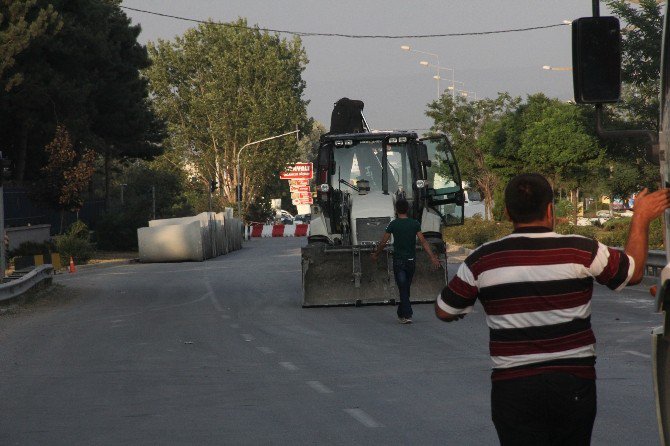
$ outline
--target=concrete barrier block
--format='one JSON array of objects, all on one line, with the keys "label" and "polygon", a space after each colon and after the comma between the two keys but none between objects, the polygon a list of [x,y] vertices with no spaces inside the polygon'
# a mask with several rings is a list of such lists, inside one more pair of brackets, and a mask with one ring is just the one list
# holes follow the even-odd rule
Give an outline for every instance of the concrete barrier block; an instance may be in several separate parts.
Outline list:
[{"label": "concrete barrier block", "polygon": [[204,261],[202,237],[202,230],[200,221],[193,221],[187,224],[180,224],[160,225],[152,227],[138,229],[138,242],[140,261],[145,262],[193,261]]}]

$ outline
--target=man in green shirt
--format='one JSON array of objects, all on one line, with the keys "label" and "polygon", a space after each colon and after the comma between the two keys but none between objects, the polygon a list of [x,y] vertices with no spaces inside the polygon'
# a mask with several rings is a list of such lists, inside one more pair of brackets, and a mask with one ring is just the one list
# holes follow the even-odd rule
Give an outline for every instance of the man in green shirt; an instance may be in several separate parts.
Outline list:
[{"label": "man in green shirt", "polygon": [[395,204],[397,218],[391,221],[387,227],[383,236],[372,256],[373,261],[377,261],[379,255],[386,245],[392,234],[394,238],[393,245],[394,249],[393,258],[393,265],[395,280],[399,290],[400,302],[397,312],[399,322],[403,324],[411,323],[413,313],[410,301],[410,289],[415,269],[416,239],[417,236],[425,251],[430,257],[431,262],[436,268],[441,266],[438,258],[433,252],[421,231],[421,224],[416,220],[408,217],[409,203],[405,198],[399,198]]}]

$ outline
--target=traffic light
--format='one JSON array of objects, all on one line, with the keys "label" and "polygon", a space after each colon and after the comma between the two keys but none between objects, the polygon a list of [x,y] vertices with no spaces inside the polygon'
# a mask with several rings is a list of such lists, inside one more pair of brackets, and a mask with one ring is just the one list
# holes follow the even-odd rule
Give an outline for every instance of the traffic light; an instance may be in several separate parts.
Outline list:
[{"label": "traffic light", "polygon": [[218,183],[217,180],[211,180],[210,183],[210,192],[214,192],[218,187]]}]

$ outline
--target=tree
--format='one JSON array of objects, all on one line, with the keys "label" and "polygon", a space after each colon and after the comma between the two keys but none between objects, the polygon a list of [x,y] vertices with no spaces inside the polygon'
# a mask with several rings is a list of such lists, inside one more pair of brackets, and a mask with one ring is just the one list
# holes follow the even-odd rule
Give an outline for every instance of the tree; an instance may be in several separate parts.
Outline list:
[{"label": "tree", "polygon": [[210,179],[216,179],[221,186],[218,191],[228,203],[236,202],[235,187],[239,180],[243,186],[245,210],[249,203],[261,197],[268,184],[278,181],[278,172],[298,157],[298,145],[295,138],[289,137],[247,147],[241,155],[241,178],[236,178],[237,154],[246,144],[299,128],[310,130],[311,125],[306,117],[306,101],[302,98],[305,86],[301,74],[308,60],[298,38],[288,41],[255,28],[248,28],[245,20],[241,19],[227,26],[213,23],[202,24],[172,41],[159,41],[148,46],[153,65],[146,70],[157,111],[168,124],[169,137],[165,145],[177,154],[173,159],[198,177],[205,188]]},{"label": "tree", "polygon": [[5,91],[9,91],[23,81],[23,75],[21,71],[15,69],[16,56],[21,53],[37,38],[44,35],[52,35],[58,32],[62,24],[52,5],[47,5],[44,9],[36,6],[37,0],[16,1],[12,0],[0,0],[0,81]]},{"label": "tree", "polygon": [[141,28],[130,25],[130,21],[120,9],[118,0],[38,0],[43,5],[49,1],[57,13],[62,26],[57,35],[37,37],[26,50],[16,56],[15,70],[23,74],[23,81],[9,92],[0,95],[0,134],[3,148],[15,162],[15,178],[18,182],[35,179],[46,160],[43,148],[50,140],[57,125],[63,125],[67,128],[74,146],[90,148],[102,154],[107,162],[113,157],[150,157],[160,153],[160,126],[150,106],[146,80],[140,77],[140,70],[149,64],[147,50],[136,42]]},{"label": "tree", "polygon": [[33,193],[35,198],[56,209],[61,211],[61,233],[63,228],[63,216],[65,211],[78,212],[81,208],[84,201],[83,195],[94,172],[95,152],[87,150],[80,155],[75,151],[66,127],[58,126],[53,139],[44,149],[48,156],[48,162],[41,170],[42,175]]},{"label": "tree", "polygon": [[545,175],[555,189],[570,189],[576,209],[576,202],[579,188],[587,184],[592,177],[603,168],[604,150],[590,131],[590,126],[583,108],[548,98],[542,94],[535,94],[528,97],[525,103],[518,104],[517,108],[491,123],[484,130],[480,144],[484,150],[490,154],[491,169],[506,180],[519,172],[536,172]]},{"label": "tree", "polygon": [[447,134],[451,142],[464,180],[481,191],[484,200],[487,220],[491,217],[493,202],[493,195],[499,181],[499,177],[492,168],[489,147],[480,144],[480,138],[489,122],[499,119],[514,109],[519,102],[521,98],[512,98],[508,93],[500,93],[496,99],[487,99],[471,102],[460,96],[454,100],[450,94],[441,95],[440,99],[429,104],[426,114],[435,121],[430,130]]},{"label": "tree", "polygon": [[622,80],[624,84],[622,102],[617,108],[619,118],[643,127],[655,129],[658,125],[658,120],[660,76],[660,64],[663,24],[662,5],[655,0],[640,0],[638,6],[632,6],[627,0],[608,0],[607,4],[614,14],[624,21],[622,29]]}]

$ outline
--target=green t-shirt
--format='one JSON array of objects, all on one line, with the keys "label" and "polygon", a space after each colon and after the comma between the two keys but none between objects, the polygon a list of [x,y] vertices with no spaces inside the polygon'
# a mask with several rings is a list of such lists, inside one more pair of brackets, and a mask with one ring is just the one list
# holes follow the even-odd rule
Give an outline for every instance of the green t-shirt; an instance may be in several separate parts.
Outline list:
[{"label": "green t-shirt", "polygon": [[421,231],[421,226],[419,222],[411,218],[396,218],[390,222],[385,231],[393,235],[394,239],[393,243],[394,251],[394,258],[403,260],[414,259],[416,254],[416,234]]}]

